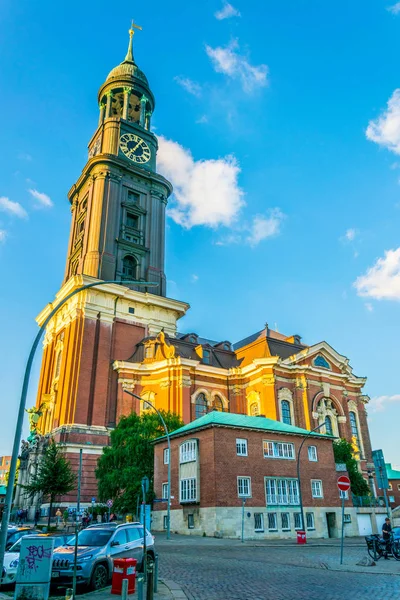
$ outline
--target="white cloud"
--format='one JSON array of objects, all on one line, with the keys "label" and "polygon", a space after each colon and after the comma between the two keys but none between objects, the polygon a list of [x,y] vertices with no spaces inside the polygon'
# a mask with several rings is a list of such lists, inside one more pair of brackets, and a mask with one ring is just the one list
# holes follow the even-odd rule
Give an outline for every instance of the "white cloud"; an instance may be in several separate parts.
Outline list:
[{"label": "white cloud", "polygon": [[198,120],[197,118],[196,123],[199,124],[204,124],[208,122],[208,118],[207,115],[202,115]]},{"label": "white cloud", "polygon": [[355,238],[357,233],[355,229],[353,228],[349,228],[345,233],[344,238],[349,242],[353,241]]},{"label": "white cloud", "polygon": [[221,9],[214,14],[214,15],[218,20],[222,20],[233,17],[240,17],[241,15],[239,11],[229,3],[225,1],[224,0],[222,9]]},{"label": "white cloud", "polygon": [[192,274],[191,277],[191,281],[192,283],[196,283],[199,279],[199,276],[196,274]]},{"label": "white cloud", "polygon": [[199,97],[201,96],[201,85],[196,82],[188,78],[186,78],[181,76],[177,76],[173,79],[190,94],[194,96]]},{"label": "white cloud", "polygon": [[249,233],[245,241],[251,246],[255,246],[263,240],[265,239],[279,234],[282,221],[285,215],[277,208],[271,210],[269,216],[265,217],[261,215],[256,215],[253,219]]},{"label": "white cloud", "polygon": [[373,312],[373,305],[370,303],[365,303],[365,307],[368,312]]},{"label": "white cloud", "polygon": [[0,197],[0,211],[5,212],[11,215],[15,216],[19,218],[27,218],[28,215],[25,209],[17,202],[12,202],[9,198],[5,197]]},{"label": "white cloud", "polygon": [[267,85],[268,66],[263,64],[256,66],[250,64],[246,56],[241,55],[237,52],[238,48],[238,41],[233,39],[227,47],[219,47],[213,48],[206,44],[206,52],[210,59],[216,72],[224,74],[233,79],[240,81],[243,89],[246,93],[250,93],[256,89]]},{"label": "white cloud", "polygon": [[387,109],[376,119],[370,121],[366,130],[366,137],[371,141],[375,142],[380,145],[387,148],[391,151],[397,154],[400,154],[400,88],[397,88],[393,93],[387,104]]},{"label": "white cloud", "polygon": [[53,203],[51,199],[47,194],[40,192],[35,189],[28,189],[29,193],[37,200],[39,204],[35,206],[38,208],[40,207],[44,207],[48,208],[53,206]]},{"label": "white cloud", "polygon": [[215,228],[220,225],[230,226],[234,223],[243,204],[243,193],[238,184],[238,176],[240,172],[240,168],[234,156],[228,156],[224,158],[195,161],[190,151],[177,143],[160,136],[159,141],[158,163],[159,171],[171,181],[174,187],[175,204],[168,212],[169,216],[177,223],[188,229],[196,225],[203,225]]},{"label": "white cloud", "polygon": [[7,232],[4,230],[0,229],[0,243],[4,243],[7,237]]},{"label": "white cloud", "polygon": [[397,3],[391,6],[387,7],[387,10],[393,14],[397,15],[398,14],[400,13],[400,2],[397,2]]},{"label": "white cloud", "polygon": [[369,401],[368,407],[370,407],[372,412],[381,412],[386,409],[388,404],[400,403],[400,394],[395,394],[390,396],[386,395],[379,396],[371,398],[370,403]]},{"label": "white cloud", "polygon": [[384,257],[378,259],[372,267],[367,270],[366,274],[358,277],[354,284],[359,296],[375,298],[375,299],[400,300],[400,248],[396,248],[398,249],[386,251]]}]

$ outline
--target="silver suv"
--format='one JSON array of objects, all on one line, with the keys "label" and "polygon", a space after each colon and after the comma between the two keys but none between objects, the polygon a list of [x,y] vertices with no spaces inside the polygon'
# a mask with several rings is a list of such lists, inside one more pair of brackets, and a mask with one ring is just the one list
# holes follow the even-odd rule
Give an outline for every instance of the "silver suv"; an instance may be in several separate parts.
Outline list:
[{"label": "silver suv", "polygon": [[[78,537],[77,572],[77,584],[89,584],[92,589],[99,589],[106,586],[111,578],[114,558],[133,558],[137,560],[137,569],[142,571],[144,563],[144,534],[143,525],[136,524],[124,524],[116,527],[105,524],[87,528],[79,532]],[[54,549],[51,581],[52,585],[68,586],[72,583],[74,567],[74,552],[75,536],[66,545]],[[154,539],[150,532],[146,530],[147,561],[153,561],[155,556]]]}]

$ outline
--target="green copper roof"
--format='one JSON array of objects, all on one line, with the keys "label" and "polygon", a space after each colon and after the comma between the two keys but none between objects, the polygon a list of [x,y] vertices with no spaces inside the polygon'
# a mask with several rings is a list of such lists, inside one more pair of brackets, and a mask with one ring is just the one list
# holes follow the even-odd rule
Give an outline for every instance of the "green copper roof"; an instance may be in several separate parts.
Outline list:
[{"label": "green copper roof", "polygon": [[391,463],[385,463],[387,476],[388,479],[400,479],[400,470],[397,470],[393,469]]},{"label": "green copper roof", "polygon": [[[224,412],[212,411],[171,433],[171,437],[180,436],[203,427],[214,426],[221,426],[262,430],[279,433],[299,435],[303,436],[311,433],[307,430],[263,417],[256,417]],[[310,435],[326,438],[333,439],[332,437],[316,432]],[[156,441],[166,438],[163,436]]]}]

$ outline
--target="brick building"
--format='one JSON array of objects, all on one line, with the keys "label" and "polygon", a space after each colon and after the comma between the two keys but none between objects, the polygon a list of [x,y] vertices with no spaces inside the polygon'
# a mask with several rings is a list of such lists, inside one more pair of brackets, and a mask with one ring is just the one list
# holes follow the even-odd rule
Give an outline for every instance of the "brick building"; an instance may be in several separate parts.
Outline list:
[{"label": "brick building", "polygon": [[[187,424],[212,410],[253,416],[263,414],[269,419],[309,430],[325,422],[328,432],[352,441],[363,475],[373,466],[365,406],[369,399],[363,392],[366,379],[354,374],[347,358],[324,341],[307,346],[298,335],[285,335],[266,327],[239,342],[205,339],[195,332],[179,333],[178,322],[189,308],[188,304],[167,297],[164,257],[165,233],[165,209],[173,187],[157,170],[157,138],[151,128],[151,118],[155,103],[147,78],[137,65],[132,54],[132,28],[127,55],[122,63],[110,71],[98,94],[100,111],[98,124],[88,145],[88,161],[68,195],[72,214],[70,236],[64,279],[53,303],[47,305],[37,318],[39,325],[43,324],[52,309],[73,291],[88,283],[114,281],[80,292],[65,302],[46,327],[36,407],[39,418],[37,433],[45,437],[51,436],[64,447],[67,456],[77,470],[79,451],[83,448],[82,504],[87,504],[98,494],[94,471],[97,460],[122,415],[143,410],[143,403],[124,393],[126,388],[162,409],[178,413]],[[31,450],[31,460],[25,459],[21,481],[27,481],[35,471],[36,447],[34,440]],[[75,492],[62,499],[64,504],[76,504]]]},{"label": "brick building", "polygon": [[400,507],[400,470],[393,469],[391,463],[386,463],[386,470],[389,486],[387,492],[388,500],[391,507],[393,509]]},{"label": "brick building", "polygon": [[[171,457],[165,437],[155,442],[154,475],[154,489],[158,498],[168,498],[167,469],[171,459],[171,530],[180,533],[237,538],[241,536],[243,501],[245,497],[244,519],[245,537],[249,539],[295,537],[297,530],[302,528],[299,507],[299,484],[297,476],[297,455],[299,447],[308,431],[260,416],[254,417],[213,411],[183,427],[171,434]],[[331,436],[312,433],[306,441],[301,453],[301,488],[307,533],[311,537],[338,537],[341,524],[341,500],[339,495]],[[356,511],[350,499],[345,500],[345,536],[358,535]],[[167,502],[154,504],[153,528],[158,531],[166,527]]]}]

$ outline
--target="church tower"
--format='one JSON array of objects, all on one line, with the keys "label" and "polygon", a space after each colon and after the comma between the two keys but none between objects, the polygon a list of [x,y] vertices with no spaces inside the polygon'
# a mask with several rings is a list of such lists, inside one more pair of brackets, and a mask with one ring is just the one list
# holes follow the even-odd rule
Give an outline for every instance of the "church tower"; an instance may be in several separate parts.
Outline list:
[{"label": "church tower", "polygon": [[[133,35],[138,26],[132,23],[127,54],[122,63],[112,69],[99,91],[99,122],[88,147],[88,159],[79,178],[67,195],[71,204],[72,219],[64,281],[53,303],[46,306],[37,319],[40,326],[54,307],[74,290],[90,282],[117,281],[79,292],[64,304],[49,323],[46,329],[40,378],[36,405],[42,415],[37,429],[42,435],[51,434],[56,441],[63,444],[68,457],[77,468],[79,450],[83,447],[84,475],[81,500],[86,503],[98,492],[94,472],[98,457],[109,440],[110,429],[115,426],[120,415],[131,411],[124,404],[127,400],[121,390],[120,376],[114,368],[116,361],[129,359],[140,340],[163,331],[175,337],[177,320],[185,314],[189,305],[166,297],[166,281],[164,269],[165,210],[172,188],[170,182],[156,172],[157,139],[150,129],[155,100],[145,75],[138,67],[133,56]],[[127,284],[133,280],[158,284],[150,287]],[[76,498],[72,495],[69,502],[76,503]]]}]

